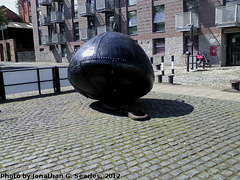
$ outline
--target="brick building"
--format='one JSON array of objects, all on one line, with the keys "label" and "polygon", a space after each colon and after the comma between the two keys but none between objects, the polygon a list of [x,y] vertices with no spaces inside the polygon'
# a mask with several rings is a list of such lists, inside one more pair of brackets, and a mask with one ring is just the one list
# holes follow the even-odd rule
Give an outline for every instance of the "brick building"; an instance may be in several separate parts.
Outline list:
[{"label": "brick building", "polygon": [[0,28],[1,33],[0,34],[0,61],[11,61],[15,62],[26,61],[35,61],[34,47],[33,40],[33,28],[31,24],[29,23],[23,22],[19,15],[18,15],[9,9],[4,6],[0,6],[0,9],[6,9],[6,16],[9,21],[8,25],[0,26]]},{"label": "brick building", "polygon": [[22,22],[32,23],[32,17],[31,8],[31,4],[30,0],[18,0],[18,8],[19,14],[21,18],[24,21]]},{"label": "brick building", "polygon": [[34,32],[34,43],[37,62],[38,61],[68,62],[76,50],[88,40],[95,35],[108,31],[114,30],[129,35],[139,43],[147,53],[149,57],[153,57],[156,63],[160,60],[161,56],[165,56],[166,63],[169,63],[172,55],[174,55],[176,64],[184,65],[186,56],[185,52],[189,51],[195,54],[205,52],[214,64],[223,65],[240,65],[240,0],[182,0],[178,1],[174,0],[32,0],[32,13]]}]

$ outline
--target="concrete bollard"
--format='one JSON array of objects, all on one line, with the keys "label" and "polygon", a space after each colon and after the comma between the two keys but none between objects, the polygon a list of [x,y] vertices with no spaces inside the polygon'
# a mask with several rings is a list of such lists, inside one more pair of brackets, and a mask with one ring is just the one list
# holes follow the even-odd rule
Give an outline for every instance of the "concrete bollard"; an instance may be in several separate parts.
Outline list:
[{"label": "concrete bollard", "polygon": [[158,82],[161,83],[162,83],[162,75],[158,75]]},{"label": "concrete bollard", "polygon": [[173,84],[173,79],[174,75],[168,75],[168,82],[171,84]]}]

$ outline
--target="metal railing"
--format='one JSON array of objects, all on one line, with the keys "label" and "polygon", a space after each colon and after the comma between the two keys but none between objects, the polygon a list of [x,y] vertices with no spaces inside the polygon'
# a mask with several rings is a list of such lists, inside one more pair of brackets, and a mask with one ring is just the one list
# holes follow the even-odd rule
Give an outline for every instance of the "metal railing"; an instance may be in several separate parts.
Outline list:
[{"label": "metal railing", "polygon": [[80,40],[82,41],[86,41],[90,39],[96,35],[95,30],[96,29],[81,29],[80,32]]},{"label": "metal railing", "polygon": [[59,66],[61,67],[54,66],[56,67],[34,68],[24,69],[2,70],[0,72],[0,100],[2,101],[6,100],[6,94],[12,94],[33,91],[38,91],[40,95],[42,94],[42,90],[45,89],[53,89],[55,93],[61,92],[61,87],[67,86],[71,86],[68,80],[67,73],[67,66]]},{"label": "metal railing", "polygon": [[112,0],[99,0],[97,1],[96,2],[96,10],[99,12],[112,12],[114,11],[114,7],[113,2]]},{"label": "metal railing", "polygon": [[65,20],[63,12],[59,11],[54,11],[52,12],[51,13],[51,22],[55,23],[64,22],[64,18]]},{"label": "metal railing", "polygon": [[86,16],[94,16],[94,8],[93,4],[89,3],[82,3],[84,4],[80,4],[79,7],[78,12],[79,10],[79,15],[83,17]]},{"label": "metal railing", "polygon": [[55,33],[54,35],[53,33],[52,40],[53,44],[62,44],[66,43],[66,39],[65,34],[61,33]]},{"label": "metal railing", "polygon": [[50,16],[42,15],[40,17],[40,26],[47,26],[52,25],[50,18]]},{"label": "metal railing", "polygon": [[190,31],[192,24],[193,26],[193,28],[199,28],[199,20],[198,13],[188,12],[184,12],[182,13],[176,14],[175,17],[175,27],[177,31]]},{"label": "metal railing", "polygon": [[228,27],[239,26],[240,28],[240,4],[234,4],[236,5],[231,5],[219,7],[216,8],[215,23],[217,26],[218,27]]},{"label": "metal railing", "polygon": [[97,34],[100,34],[105,32],[109,32],[113,31],[113,28],[109,26],[103,25],[105,26],[98,26],[97,29]]},{"label": "metal railing", "polygon": [[41,6],[46,6],[51,5],[52,1],[53,0],[38,0],[38,4],[43,5]]}]

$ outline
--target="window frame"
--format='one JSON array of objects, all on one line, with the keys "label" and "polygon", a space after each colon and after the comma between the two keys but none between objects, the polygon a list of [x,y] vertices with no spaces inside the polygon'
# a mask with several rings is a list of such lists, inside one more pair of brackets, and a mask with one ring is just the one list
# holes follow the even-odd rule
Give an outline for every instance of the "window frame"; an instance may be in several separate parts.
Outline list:
[{"label": "window frame", "polygon": [[[128,0],[127,3],[128,6],[133,6],[137,5],[137,0]],[[133,1],[133,3],[129,3],[132,2]]]},{"label": "window frame", "polygon": [[[158,39],[153,39],[153,55],[157,55],[164,56],[166,52],[165,42],[165,38],[156,38]],[[158,49],[163,49],[163,53],[158,53]],[[157,45],[158,42],[160,45]],[[161,52],[160,50],[159,52]]]},{"label": "window frame", "polygon": [[74,24],[73,22],[74,36],[74,40],[76,41],[80,41],[80,31],[79,24],[80,23],[76,22]]},{"label": "window frame", "polygon": [[[153,25],[153,32],[165,32],[165,5],[157,5],[159,6],[154,6],[153,9],[153,23],[152,21]],[[161,13],[156,13],[156,8],[161,8],[159,7],[163,7],[163,12],[162,10],[163,14],[164,21],[156,22],[155,23],[155,19],[156,15],[162,13],[160,12]],[[163,29],[162,30],[158,30],[157,27],[157,25],[163,25]]]},{"label": "window frame", "polygon": [[[128,35],[137,35],[138,33],[137,29],[137,10],[132,10],[134,11],[129,11],[128,14]],[[133,19],[133,18],[130,18],[131,14],[131,13],[135,12],[135,16],[136,16],[134,19],[136,19],[136,24],[134,25],[135,24],[131,25],[130,24],[130,20]],[[135,33],[131,33],[132,30],[134,32],[135,30]]]}]

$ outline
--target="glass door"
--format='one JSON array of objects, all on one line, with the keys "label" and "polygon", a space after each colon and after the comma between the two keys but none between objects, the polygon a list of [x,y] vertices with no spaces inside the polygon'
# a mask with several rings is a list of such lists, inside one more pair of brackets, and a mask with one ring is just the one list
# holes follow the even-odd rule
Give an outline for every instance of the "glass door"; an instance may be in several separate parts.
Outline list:
[{"label": "glass door", "polygon": [[240,65],[240,33],[236,34],[229,34],[228,41],[228,65]]}]

